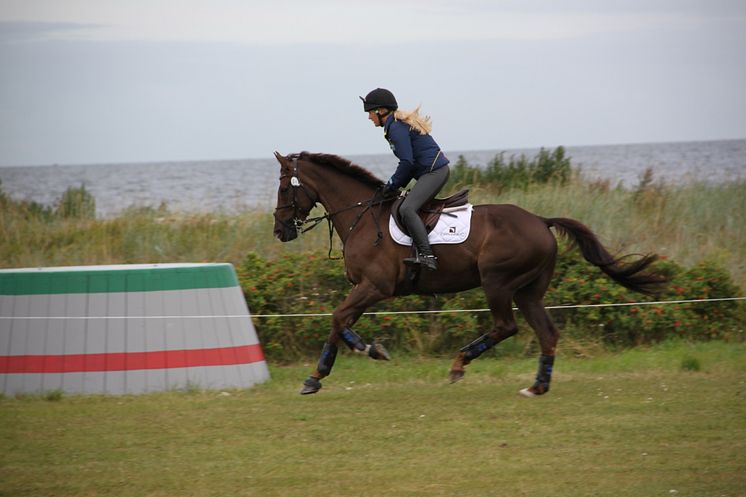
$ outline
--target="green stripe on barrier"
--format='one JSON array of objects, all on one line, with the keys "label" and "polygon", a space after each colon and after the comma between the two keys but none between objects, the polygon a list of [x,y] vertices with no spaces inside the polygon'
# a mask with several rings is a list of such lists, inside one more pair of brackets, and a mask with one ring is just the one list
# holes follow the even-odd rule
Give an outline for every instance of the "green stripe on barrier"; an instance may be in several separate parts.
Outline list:
[{"label": "green stripe on barrier", "polygon": [[7,270],[0,271],[0,295],[28,295],[88,293],[139,292],[233,287],[239,285],[233,265],[225,263],[187,266],[166,266],[140,267],[129,269],[125,266],[121,269],[99,269],[82,267],[69,270],[60,267],[52,271],[41,269],[34,271],[25,270],[21,271]]}]

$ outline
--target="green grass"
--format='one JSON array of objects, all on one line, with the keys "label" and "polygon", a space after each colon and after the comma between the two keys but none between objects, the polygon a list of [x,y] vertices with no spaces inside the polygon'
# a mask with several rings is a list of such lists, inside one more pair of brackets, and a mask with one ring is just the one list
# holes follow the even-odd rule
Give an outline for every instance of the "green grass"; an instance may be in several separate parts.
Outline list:
[{"label": "green grass", "polygon": [[[602,352],[590,360],[558,356],[552,392],[543,398],[523,399],[516,391],[532,382],[536,359],[484,359],[473,362],[464,381],[451,386],[445,381],[449,360],[398,357],[389,363],[379,363],[341,353],[334,372],[318,395],[303,398],[296,393],[312,365],[272,366],[272,381],[252,389],[226,392],[195,390],[138,396],[66,396],[50,401],[42,395],[0,399],[0,495],[15,496],[480,496],[738,496],[746,486],[746,395],[746,345],[721,342],[697,343],[668,342],[657,346],[614,354]],[[700,371],[682,369],[683,359],[697,359]]]},{"label": "green grass", "polygon": [[[262,211],[249,211],[236,214],[218,213],[187,214],[172,212],[167,209],[133,208],[114,218],[96,219],[43,215],[26,205],[11,201],[0,190],[0,267],[25,267],[92,264],[225,261],[238,265],[247,252],[254,251],[265,257],[275,257],[289,252],[326,251],[328,247],[327,233],[323,225],[295,242],[283,244],[273,238],[273,214]],[[591,227],[608,247],[626,252],[657,252],[685,266],[691,266],[703,260],[713,260],[725,266],[742,289],[746,286],[746,209],[746,180],[719,185],[694,183],[678,186],[646,183],[634,191],[611,187],[608,182],[589,182],[576,175],[566,184],[535,184],[523,189],[501,190],[493,186],[474,186],[470,200],[475,203],[514,203],[542,216],[575,218]],[[335,237],[336,255],[340,254],[340,241]]]}]

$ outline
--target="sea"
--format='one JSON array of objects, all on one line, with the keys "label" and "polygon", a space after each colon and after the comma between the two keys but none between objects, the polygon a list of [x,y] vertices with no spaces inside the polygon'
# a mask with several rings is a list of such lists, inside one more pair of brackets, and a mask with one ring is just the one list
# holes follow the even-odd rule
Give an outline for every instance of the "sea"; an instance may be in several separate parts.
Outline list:
[{"label": "sea", "polygon": [[[172,211],[189,213],[208,212],[233,213],[248,209],[273,209],[278,181],[278,163],[269,151],[265,158],[163,162],[0,167],[0,188],[14,199],[23,199],[49,205],[55,204],[67,188],[83,186],[96,198],[97,217],[114,217],[130,207],[158,207],[164,204]],[[574,168],[580,168],[584,177],[590,180],[609,180],[612,184],[634,189],[648,168],[652,169],[654,181],[675,184],[697,181],[719,183],[746,179],[746,139],[731,140],[564,147]],[[461,155],[473,166],[485,166],[497,155],[534,157],[540,149],[495,149],[472,151],[445,151],[452,163]],[[397,164],[395,157],[389,153],[376,155],[349,155],[345,157],[385,180],[393,173]]]}]

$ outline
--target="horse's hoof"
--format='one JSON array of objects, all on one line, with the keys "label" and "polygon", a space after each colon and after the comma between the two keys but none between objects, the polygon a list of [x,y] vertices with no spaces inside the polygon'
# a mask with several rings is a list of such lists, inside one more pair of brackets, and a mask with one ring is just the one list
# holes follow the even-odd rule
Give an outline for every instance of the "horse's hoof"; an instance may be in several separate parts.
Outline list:
[{"label": "horse's hoof", "polygon": [[368,352],[369,357],[375,360],[386,360],[386,361],[390,360],[390,356],[388,352],[383,345],[378,343],[374,343],[370,345]]},{"label": "horse's hoof", "polygon": [[465,372],[463,371],[455,370],[451,370],[449,373],[449,380],[451,384],[455,383],[459,381],[464,378]]},{"label": "horse's hoof", "polygon": [[519,391],[519,395],[528,398],[536,397],[536,394],[532,392],[530,388],[524,388]]},{"label": "horse's hoof", "polygon": [[319,391],[322,387],[321,382],[317,379],[313,377],[309,377],[303,384],[303,388],[301,389],[300,394],[303,395],[313,394]]},{"label": "horse's hoof", "polygon": [[549,391],[549,385],[545,384],[537,383],[531,387],[523,389],[519,391],[519,395],[524,396],[522,397],[530,398],[538,396],[543,395]]}]

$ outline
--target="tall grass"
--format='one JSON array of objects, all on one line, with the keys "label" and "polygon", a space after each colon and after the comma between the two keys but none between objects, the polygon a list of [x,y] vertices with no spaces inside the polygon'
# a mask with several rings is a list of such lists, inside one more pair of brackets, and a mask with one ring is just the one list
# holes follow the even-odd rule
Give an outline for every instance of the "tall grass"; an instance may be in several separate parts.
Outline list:
[{"label": "tall grass", "polygon": [[236,263],[249,251],[271,253],[294,247],[284,247],[272,238],[272,215],[265,212],[247,212],[231,215],[220,213],[182,214],[161,209],[137,208],[127,210],[117,217],[108,219],[46,218],[28,215],[24,212],[0,207],[0,264],[5,267],[24,267],[95,264],[226,261]]},{"label": "tall grass", "polygon": [[734,279],[741,288],[746,288],[746,184],[744,180],[719,185],[692,183],[681,185],[666,185],[659,183],[632,190],[611,187],[605,182],[588,182],[577,175],[565,185],[556,184],[534,185],[529,190],[513,189],[499,193],[492,187],[473,186],[471,198],[478,203],[513,203],[544,217],[569,217],[581,221],[596,232],[604,244],[620,252],[654,252],[688,266],[707,260],[718,262],[728,268]]},{"label": "tall grass", "polygon": [[[60,216],[59,209],[11,200],[0,189],[0,267],[17,267],[123,263],[191,262],[225,261],[237,264],[251,251],[271,259],[289,252],[325,251],[329,245],[326,230],[321,226],[288,245],[278,242],[272,235],[273,218],[271,212],[257,210],[231,214],[219,212],[188,214],[171,211],[167,208],[131,208],[112,218],[98,219],[87,216]],[[682,185],[667,185],[647,179],[631,190],[610,186],[609,182],[589,182],[576,173],[563,182],[531,183],[520,188],[507,189],[496,183],[453,183],[452,189],[468,185],[473,203],[513,203],[545,217],[569,217],[577,219],[591,227],[608,247],[626,252],[656,252],[688,267],[703,260],[713,260],[727,267],[738,286],[746,288],[746,194],[746,180],[717,185],[693,183]],[[339,240],[335,238],[336,253],[339,254]]]}]

